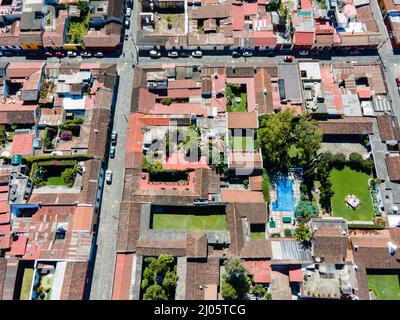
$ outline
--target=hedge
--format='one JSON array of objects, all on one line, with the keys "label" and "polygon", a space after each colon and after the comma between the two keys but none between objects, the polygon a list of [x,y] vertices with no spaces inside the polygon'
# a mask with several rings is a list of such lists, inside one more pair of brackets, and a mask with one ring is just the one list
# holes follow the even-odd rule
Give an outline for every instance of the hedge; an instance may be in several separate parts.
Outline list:
[{"label": "hedge", "polygon": [[94,158],[94,157],[90,155],[76,154],[74,155],[51,155],[31,156],[23,157],[23,161],[24,160],[29,163],[45,161],[56,160],[68,160],[70,159],[78,161],[86,161]]},{"label": "hedge", "polygon": [[385,227],[384,226],[380,226],[375,224],[348,224],[348,228],[351,229],[385,229]]}]

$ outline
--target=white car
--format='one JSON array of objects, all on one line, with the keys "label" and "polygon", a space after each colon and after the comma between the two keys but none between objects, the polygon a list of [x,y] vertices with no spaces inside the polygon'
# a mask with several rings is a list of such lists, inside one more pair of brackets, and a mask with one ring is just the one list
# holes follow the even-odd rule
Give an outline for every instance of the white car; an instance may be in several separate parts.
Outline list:
[{"label": "white car", "polygon": [[111,184],[112,182],[112,180],[113,174],[111,170],[107,170],[105,175],[105,179],[108,184]]},{"label": "white car", "polygon": [[77,55],[77,53],[73,51],[68,51],[67,54],[68,57],[76,57]]},{"label": "white car", "polygon": [[103,57],[103,53],[101,52],[96,52],[98,53],[94,54],[94,57]]},{"label": "white car", "polygon": [[128,17],[132,16],[131,15],[131,8],[127,8],[125,16]]},{"label": "white car", "polygon": [[161,57],[161,53],[159,51],[155,50],[151,50],[149,53],[150,57],[155,58]]},{"label": "white car", "polygon": [[124,27],[127,29],[129,29],[130,25],[130,19],[129,18],[125,18],[124,21]]},{"label": "white car", "polygon": [[168,57],[174,58],[178,58],[179,56],[178,52],[176,51],[172,51],[168,52]]},{"label": "white car", "polygon": [[84,52],[80,55],[84,58],[89,58],[93,55],[89,52],[86,51]]},{"label": "white car", "polygon": [[251,57],[253,54],[251,50],[244,50],[242,55],[244,56],[242,57]]},{"label": "white car", "polygon": [[304,56],[309,55],[309,51],[307,50],[299,50],[299,55]]},{"label": "white car", "polygon": [[198,50],[192,52],[192,56],[197,58],[201,58],[203,54],[202,55],[202,51]]}]

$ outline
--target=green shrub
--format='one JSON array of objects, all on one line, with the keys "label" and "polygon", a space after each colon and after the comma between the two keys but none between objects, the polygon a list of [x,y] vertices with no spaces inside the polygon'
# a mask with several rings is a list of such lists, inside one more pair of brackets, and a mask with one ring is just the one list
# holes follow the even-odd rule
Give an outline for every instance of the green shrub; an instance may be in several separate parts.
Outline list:
[{"label": "green shrub", "polygon": [[162,98],[160,101],[161,104],[166,105],[171,105],[173,101],[173,99],[171,98]]},{"label": "green shrub", "polygon": [[268,173],[264,170],[262,184],[262,189],[263,197],[266,203],[268,204],[270,201],[270,191],[269,193],[270,187],[270,181]]},{"label": "green shrub", "polygon": [[350,223],[349,225],[348,223],[348,228],[351,229],[383,229],[386,228],[375,224],[356,224]]},{"label": "green shrub", "polygon": [[284,229],[284,236],[288,238],[289,238],[293,237],[293,233],[291,229]]},{"label": "green shrub", "polygon": [[83,118],[77,118],[75,119],[66,120],[65,123],[66,124],[83,124],[84,120]]}]

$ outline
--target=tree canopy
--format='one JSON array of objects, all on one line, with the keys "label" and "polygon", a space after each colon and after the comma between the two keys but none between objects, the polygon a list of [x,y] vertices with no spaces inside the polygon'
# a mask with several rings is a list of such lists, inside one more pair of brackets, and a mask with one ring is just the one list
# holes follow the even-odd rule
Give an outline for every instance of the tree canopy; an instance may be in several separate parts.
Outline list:
[{"label": "tree canopy", "polygon": [[152,257],[146,257],[144,260],[145,267],[143,273],[141,287],[144,292],[143,298],[146,300],[169,300],[174,299],[177,280],[177,274],[174,256],[163,254],[156,258]]},{"label": "tree canopy", "polygon": [[322,140],[322,132],[318,127],[315,121],[308,115],[295,115],[294,110],[288,109],[281,112],[260,117],[258,135],[263,151],[267,165],[272,169],[285,170],[291,167],[306,167],[314,157],[319,147]]},{"label": "tree canopy", "polygon": [[238,258],[233,258],[228,260],[225,266],[225,272],[223,275],[222,287],[221,289],[223,297],[227,300],[244,299],[246,298],[251,286],[251,281],[248,275],[246,268],[242,265],[242,261]]},{"label": "tree canopy", "polygon": [[300,199],[299,203],[295,209],[295,217],[298,219],[305,220],[307,221],[314,217],[318,216],[318,208],[310,202],[307,196],[303,194]]},{"label": "tree canopy", "polygon": [[304,222],[300,222],[297,227],[295,231],[295,234],[296,240],[303,242],[307,242],[311,240],[312,234],[311,230],[306,226]]}]

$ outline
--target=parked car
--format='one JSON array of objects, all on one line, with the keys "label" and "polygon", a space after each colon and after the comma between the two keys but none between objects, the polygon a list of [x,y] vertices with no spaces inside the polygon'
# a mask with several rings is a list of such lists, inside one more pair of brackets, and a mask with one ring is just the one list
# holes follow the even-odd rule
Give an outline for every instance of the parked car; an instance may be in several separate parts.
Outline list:
[{"label": "parked car", "polygon": [[60,51],[57,51],[55,54],[56,57],[61,58],[65,56],[65,54]]},{"label": "parked car", "polygon": [[53,53],[48,51],[46,51],[44,55],[46,56],[44,57],[52,57],[53,55]]},{"label": "parked car", "polygon": [[400,77],[397,77],[395,80],[398,87],[400,87]]},{"label": "parked car", "polygon": [[284,59],[285,62],[292,62],[295,58],[292,56],[285,56]]},{"label": "parked car", "polygon": [[161,53],[159,51],[155,50],[150,50],[149,55],[151,56],[149,57],[156,58],[157,58],[161,57]]},{"label": "parked car", "polygon": [[124,27],[127,29],[129,29],[130,25],[130,19],[129,18],[125,18],[124,21]]},{"label": "parked car", "polygon": [[203,54],[202,55],[202,51],[198,50],[192,52],[192,57],[201,58]]},{"label": "parked car", "polygon": [[232,56],[233,58],[237,58],[241,56],[241,51],[238,49],[236,49],[232,51]]},{"label": "parked car", "polygon": [[169,51],[167,55],[169,56],[167,57],[174,58],[178,58],[179,56],[178,52],[176,51]]},{"label": "parked car", "polygon": [[127,17],[131,17],[131,8],[128,7],[126,11],[125,17],[126,16]]},{"label": "parked car", "polygon": [[111,184],[112,182],[112,180],[113,174],[111,170],[107,170],[105,175],[105,179],[108,184]]},{"label": "parked car", "polygon": [[301,49],[303,50],[299,50],[299,55],[304,56],[305,56],[309,55],[309,51],[307,50]]},{"label": "parked car", "polygon": [[84,52],[80,55],[84,58],[89,58],[93,55],[89,52],[86,51]]},{"label": "parked car", "polygon": [[111,146],[109,150],[109,154],[110,158],[114,158],[115,156],[116,148],[115,146]]},{"label": "parked car", "polygon": [[271,57],[275,57],[276,55],[276,54],[275,50],[269,50],[266,52],[266,56]]},{"label": "parked car", "polygon": [[118,135],[116,131],[113,131],[111,135],[111,144],[115,146],[117,143],[117,139]]},{"label": "parked car", "polygon": [[94,54],[94,57],[98,57],[96,58],[103,57],[104,56],[102,52],[98,52]]},{"label": "parked car", "polygon": [[67,54],[68,57],[76,57],[77,55],[77,53],[73,51],[68,51]]},{"label": "parked car", "polygon": [[359,54],[359,51],[354,49],[349,51],[349,55],[356,56],[360,55]]},{"label": "parked car", "polygon": [[253,56],[253,54],[252,50],[248,49],[245,49],[243,52],[243,57],[249,57]]}]

